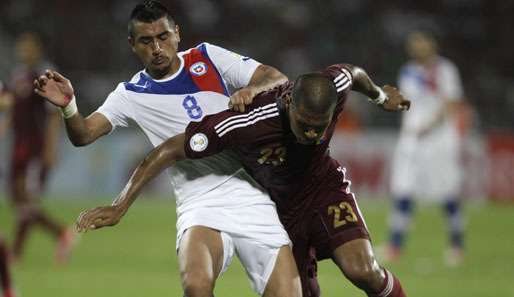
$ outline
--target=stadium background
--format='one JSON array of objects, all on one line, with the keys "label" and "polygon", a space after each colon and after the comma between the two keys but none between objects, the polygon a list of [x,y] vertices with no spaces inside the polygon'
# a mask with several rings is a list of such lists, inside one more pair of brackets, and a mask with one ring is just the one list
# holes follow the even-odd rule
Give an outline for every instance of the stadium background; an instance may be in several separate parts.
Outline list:
[{"label": "stadium background", "polygon": [[[471,128],[464,141],[465,186],[463,190],[467,203],[469,253],[463,266],[452,269],[445,267],[441,255],[444,244],[443,219],[435,206],[422,206],[413,231],[406,257],[392,267],[399,275],[411,296],[514,296],[514,262],[510,250],[514,245],[512,232],[514,208],[508,201],[514,201],[514,116],[514,43],[510,37],[514,22],[514,2],[495,0],[371,1],[367,0],[321,1],[182,0],[165,1],[181,28],[181,50],[205,41],[219,45],[277,67],[291,77],[337,62],[349,62],[363,67],[380,84],[395,83],[399,67],[407,60],[403,47],[404,35],[414,27],[427,28],[436,33],[442,54],[452,59],[460,69],[469,108]],[[69,267],[55,267],[50,256],[53,243],[37,233],[31,240],[26,260],[15,268],[15,279],[22,296],[163,296],[180,296],[174,244],[174,203],[169,198],[169,187],[164,176],[147,191],[144,199],[136,204],[125,221],[115,229],[88,233],[83,237]],[[88,114],[97,108],[118,82],[126,80],[141,67],[129,48],[126,38],[126,23],[131,9],[138,1],[16,1],[4,0],[0,5],[0,79],[5,79],[15,62],[13,44],[15,36],[22,31],[33,30],[41,34],[48,57],[74,84],[81,113]],[[110,202],[126,180],[128,174],[150,147],[142,134],[122,130],[86,148],[74,148],[65,137],[63,129],[59,149],[59,158],[44,202],[49,210],[71,223],[80,209]],[[362,98],[351,98],[345,114],[345,120],[333,144],[333,154],[346,165],[377,245],[386,238],[387,188],[389,161],[396,139],[400,116],[382,112]],[[319,269],[325,296],[359,296],[328,261]],[[8,235],[13,218],[5,200],[5,173],[8,169],[9,141],[8,137],[0,142],[0,216],[1,230]],[[218,283],[218,296],[253,296],[241,268],[235,265]]]}]

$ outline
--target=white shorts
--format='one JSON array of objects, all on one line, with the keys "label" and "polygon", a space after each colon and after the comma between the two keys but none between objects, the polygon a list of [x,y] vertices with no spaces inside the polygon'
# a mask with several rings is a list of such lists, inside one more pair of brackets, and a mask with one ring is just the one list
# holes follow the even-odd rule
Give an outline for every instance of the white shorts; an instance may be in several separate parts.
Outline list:
[{"label": "white shorts", "polygon": [[460,149],[457,136],[450,131],[439,134],[435,133],[420,139],[413,137],[402,137],[399,142],[396,150],[392,165],[391,188],[393,195],[397,197],[410,196],[414,195],[416,198],[427,199],[434,201],[441,201],[459,195],[460,191],[461,174],[460,170]]},{"label": "white shorts", "polygon": [[226,271],[232,260],[235,251],[247,274],[250,280],[253,291],[254,289],[260,296],[264,293],[267,283],[273,271],[278,255],[280,247],[275,247],[263,246],[245,238],[235,238],[224,232],[221,232],[221,235],[223,243],[224,253],[223,266],[220,275]]},{"label": "white shorts", "polygon": [[252,287],[259,295],[263,294],[276,262],[279,250],[283,246],[292,244],[277,215],[275,205],[271,203],[247,205],[236,207],[200,207],[189,210],[181,214],[177,221],[177,250],[185,230],[195,226],[202,226],[221,231],[224,253],[222,272],[226,271],[231,262],[234,252],[237,254],[250,279]]}]

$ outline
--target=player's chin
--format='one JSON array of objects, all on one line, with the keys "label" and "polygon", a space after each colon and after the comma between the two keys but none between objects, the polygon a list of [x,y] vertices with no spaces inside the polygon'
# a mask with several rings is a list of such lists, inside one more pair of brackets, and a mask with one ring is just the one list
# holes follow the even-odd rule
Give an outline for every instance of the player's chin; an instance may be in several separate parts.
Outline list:
[{"label": "player's chin", "polygon": [[165,75],[169,73],[171,66],[171,64],[167,64],[163,63],[159,64],[156,65],[152,63],[151,68],[152,72],[157,73],[160,75]]},{"label": "player's chin", "polygon": [[297,138],[297,142],[300,144],[305,145],[312,145],[316,144],[316,141],[312,140],[302,139]]}]

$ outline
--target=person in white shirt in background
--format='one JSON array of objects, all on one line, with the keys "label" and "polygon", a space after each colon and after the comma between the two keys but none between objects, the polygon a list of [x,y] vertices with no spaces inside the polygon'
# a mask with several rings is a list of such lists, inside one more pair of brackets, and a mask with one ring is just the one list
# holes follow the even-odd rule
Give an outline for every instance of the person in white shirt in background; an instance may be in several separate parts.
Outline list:
[{"label": "person in white shirt in background", "polygon": [[449,264],[459,264],[463,256],[463,238],[464,228],[460,200],[461,169],[460,164],[460,143],[455,116],[457,108],[463,97],[462,86],[458,70],[454,64],[446,58],[439,56],[436,40],[429,32],[415,31],[408,35],[406,42],[407,51],[412,60],[402,67],[399,77],[399,88],[404,95],[413,101],[409,112],[403,114],[400,136],[393,160],[391,179],[391,189],[393,197],[393,207],[390,219],[390,235],[386,257],[392,261],[397,260],[404,248],[405,237],[410,225],[413,212],[413,197],[440,202],[447,216],[450,248],[446,254]]},{"label": "person in white shirt in background", "polygon": [[[133,9],[129,23],[129,43],[146,68],[136,73],[129,82],[120,83],[97,111],[85,118],[77,111],[74,93],[70,81],[57,72],[49,70],[35,81],[35,92],[61,107],[69,138],[74,145],[81,146],[89,144],[118,127],[138,127],[143,131],[153,146],[159,146],[164,140],[184,132],[189,122],[202,120],[203,116],[226,110],[230,102],[235,109],[244,110],[244,104],[257,94],[287,81],[287,77],[275,69],[216,46],[205,43],[178,53],[179,29],[165,7],[157,1],[146,1]],[[301,297],[301,287],[288,236],[278,218],[275,205],[265,191],[243,170],[241,165],[229,152],[200,160],[180,162],[170,173],[177,205],[177,243],[178,259],[184,293],[188,297],[212,297],[216,279],[227,268],[235,251],[246,270],[255,291],[260,295],[268,297]],[[227,89],[227,84],[239,90],[230,96]],[[121,203],[117,198],[113,204]]]}]

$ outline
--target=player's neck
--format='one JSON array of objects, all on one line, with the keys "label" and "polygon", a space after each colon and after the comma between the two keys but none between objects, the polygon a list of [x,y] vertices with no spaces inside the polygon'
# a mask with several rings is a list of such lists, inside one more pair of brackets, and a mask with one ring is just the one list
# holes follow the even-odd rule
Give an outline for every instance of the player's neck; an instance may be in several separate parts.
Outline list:
[{"label": "player's neck", "polygon": [[437,56],[435,55],[431,55],[433,56],[426,57],[422,59],[418,59],[418,61],[417,62],[424,67],[429,67],[435,64],[437,60]]}]

